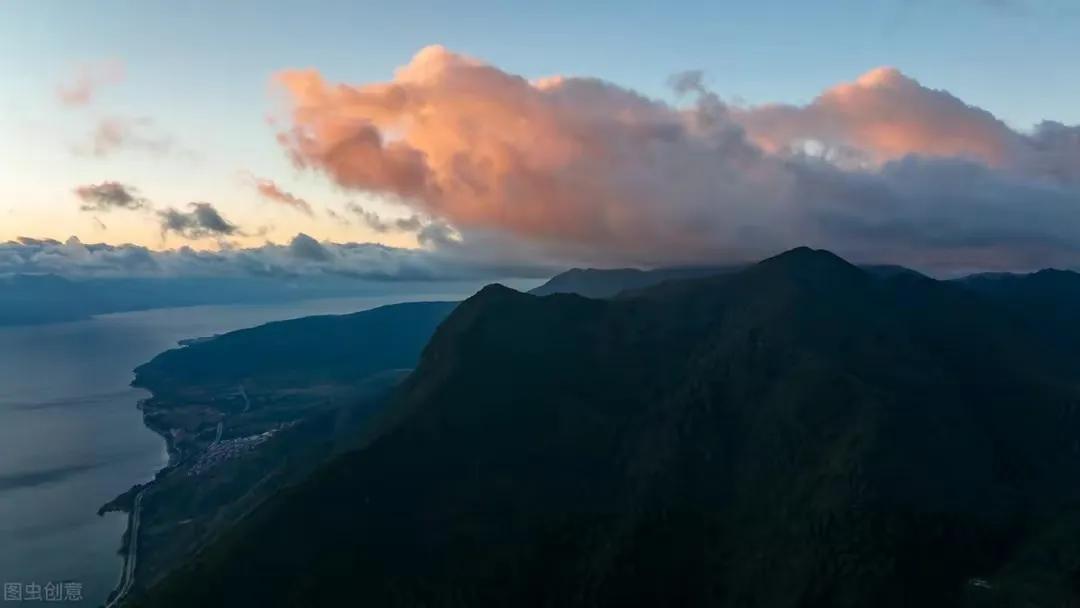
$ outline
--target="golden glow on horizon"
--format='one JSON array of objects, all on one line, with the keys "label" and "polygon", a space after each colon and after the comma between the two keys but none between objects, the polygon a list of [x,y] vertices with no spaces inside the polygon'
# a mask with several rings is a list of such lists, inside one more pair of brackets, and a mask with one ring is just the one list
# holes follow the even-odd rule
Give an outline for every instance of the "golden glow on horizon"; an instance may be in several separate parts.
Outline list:
[{"label": "golden glow on horizon", "polygon": [[[15,240],[20,237],[51,239],[62,242],[74,235],[85,243],[134,244],[157,250],[172,249],[187,246],[197,250],[219,250],[223,242],[213,238],[189,239],[170,234],[164,237],[151,214],[128,211],[115,211],[105,214],[91,214],[79,212],[73,203],[70,208],[54,209],[35,208],[24,211],[0,210],[0,242]],[[347,225],[325,218],[300,217],[286,209],[276,215],[284,219],[278,223],[227,237],[228,247],[258,247],[268,242],[282,244],[287,243],[299,232],[305,232],[318,240],[338,243],[357,242],[371,242],[399,248],[417,248],[415,234],[404,232],[379,233],[354,221]],[[242,227],[257,226],[260,219],[265,220],[267,214],[264,209],[263,216],[229,215],[229,219]]]}]

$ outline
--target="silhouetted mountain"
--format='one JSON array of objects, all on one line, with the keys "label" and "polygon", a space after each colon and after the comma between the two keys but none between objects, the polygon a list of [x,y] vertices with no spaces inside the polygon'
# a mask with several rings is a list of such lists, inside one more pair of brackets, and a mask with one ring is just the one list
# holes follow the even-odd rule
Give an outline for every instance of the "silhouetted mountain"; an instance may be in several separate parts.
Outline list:
[{"label": "silhouetted mountain", "polygon": [[926,277],[922,273],[906,267],[897,265],[877,264],[875,265],[861,265],[860,268],[876,276],[887,278],[893,277],[899,275],[904,275],[920,277]]},{"label": "silhouetted mountain", "polygon": [[[540,286],[529,291],[530,294],[543,296],[558,293],[575,294],[591,298],[608,298],[620,295],[633,295],[642,290],[669,281],[687,280],[732,273],[745,267],[738,265],[709,267],[682,267],[645,270],[631,268],[609,269],[583,269],[575,268],[559,274]],[[891,265],[870,265],[861,267],[870,273],[884,277],[900,274],[923,276],[918,272],[901,266]]]},{"label": "silhouetted mountain", "polygon": [[667,281],[699,278],[733,272],[737,267],[688,267],[684,268],[665,268],[650,270],[644,270],[631,268],[613,269],[583,269],[575,268],[557,275],[542,285],[533,289],[529,293],[542,296],[558,293],[575,294],[591,298],[610,298],[624,291],[637,290],[655,285]]},{"label": "silhouetted mountain", "polygon": [[908,273],[870,273],[826,252],[800,248],[735,273],[659,285],[634,297],[600,300],[564,295],[539,298],[491,285],[460,305],[441,326],[365,446],[336,460],[305,483],[267,503],[199,558],[142,600],[145,606],[803,606],[1064,606],[1076,601],[1080,572],[1080,372],[1067,355],[1070,346],[1049,338],[1007,304],[965,286]]},{"label": "silhouetted mountain", "polygon": [[191,343],[185,347],[164,352],[135,370],[136,378],[133,385],[146,387],[158,393],[193,385],[206,389],[216,386],[235,387],[238,383],[249,382],[268,388],[301,384],[309,386],[360,378],[381,371],[413,367],[420,352],[436,328],[458,303],[454,302],[418,302],[390,305],[352,314],[317,316],[271,323]]},{"label": "silhouetted mountain", "polygon": [[982,274],[959,279],[960,283],[998,302],[1022,318],[1045,337],[1065,348],[1070,348],[1080,354],[1080,272],[1047,269],[1032,274]]}]

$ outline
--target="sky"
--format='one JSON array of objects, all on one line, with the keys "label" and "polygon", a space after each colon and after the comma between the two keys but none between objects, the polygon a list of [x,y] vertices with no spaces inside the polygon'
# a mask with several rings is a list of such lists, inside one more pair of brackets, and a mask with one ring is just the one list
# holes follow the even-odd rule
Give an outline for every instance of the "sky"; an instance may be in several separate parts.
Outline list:
[{"label": "sky", "polygon": [[[821,245],[853,257],[950,271],[1080,265],[1080,66],[1080,6],[1069,0],[835,0],[826,2],[594,3],[431,2],[427,3],[0,0],[0,243],[22,237],[137,247],[153,252],[184,247],[213,251],[295,245],[299,233],[326,248],[335,266],[370,263],[340,254],[339,244],[362,243],[519,264],[648,265],[721,262],[758,256],[800,244]],[[18,270],[47,243],[0,248],[0,272]],[[91,257],[101,250],[68,249],[61,256]]]}]

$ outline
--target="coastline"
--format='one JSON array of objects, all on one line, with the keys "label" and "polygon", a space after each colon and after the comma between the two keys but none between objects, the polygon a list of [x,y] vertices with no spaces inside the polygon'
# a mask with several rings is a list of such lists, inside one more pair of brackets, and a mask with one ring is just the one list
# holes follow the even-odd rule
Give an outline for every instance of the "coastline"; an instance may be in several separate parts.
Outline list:
[{"label": "coastline", "polygon": [[135,407],[142,413],[143,426],[163,439],[167,457],[166,464],[155,472],[154,477],[145,482],[137,483],[111,500],[103,504],[96,513],[100,516],[113,512],[130,513],[134,497],[139,491],[148,487],[169,469],[175,466],[178,460],[178,455],[170,429],[155,426],[149,421],[145,411],[146,403],[154,397],[151,392],[151,397],[140,399]]},{"label": "coastline", "polygon": [[[154,425],[147,414],[147,406],[154,396],[151,390],[151,396],[138,401],[136,407],[142,414],[143,426],[159,436],[164,440],[167,458],[165,466],[156,471],[154,477],[149,481],[136,484],[99,508],[98,515],[102,516],[111,512],[123,512],[127,514],[127,524],[121,539],[119,553],[123,558],[117,584],[107,597],[104,608],[112,608],[118,605],[133,587],[137,563],[138,530],[139,512],[145,491],[156,481],[176,464],[179,459],[173,435],[170,429]],[[131,386],[135,386],[134,379]]]},{"label": "coastline", "polygon": [[[150,479],[135,484],[98,507],[98,514],[123,511],[129,516],[118,553],[123,559],[120,576],[104,605],[117,606],[129,593],[138,593],[158,580],[181,558],[215,538],[224,523],[241,517],[282,486],[296,481],[342,445],[341,436],[364,424],[369,410],[397,381],[397,376],[387,377],[380,362],[359,378],[344,376],[321,377],[322,368],[293,377],[272,374],[252,377],[250,357],[224,360],[213,375],[192,375],[184,361],[195,361],[195,370],[220,357],[217,340],[245,340],[286,330],[310,341],[327,324],[367,335],[382,317],[416,319],[427,326],[437,324],[458,301],[373,298],[356,301],[319,302],[309,310],[279,315],[276,309],[262,311],[268,319],[238,324],[244,333],[215,322],[189,332],[198,338],[181,338],[129,368],[128,385],[146,393],[134,403],[142,415],[142,425],[164,440],[165,466],[158,464]],[[344,342],[338,347],[351,357],[366,348],[364,340]],[[399,369],[401,354],[391,348],[387,367]],[[428,335],[416,335],[412,347],[419,352]],[[263,367],[286,364],[271,355]],[[238,483],[247,489],[241,494],[233,493]],[[343,407],[351,409],[349,415],[338,415]],[[211,466],[215,474],[204,475]]]},{"label": "coastline", "polygon": [[[251,436],[299,417],[303,409],[326,398],[321,394],[259,394],[247,385],[252,404],[245,414],[243,398],[235,394],[236,381],[217,394],[185,392],[202,388],[184,378],[184,394],[173,398],[171,387],[152,384],[131,388],[133,370],[165,352],[180,350],[179,341],[201,336],[209,337],[275,322],[309,317],[346,314],[410,300],[418,296],[369,296],[352,298],[319,299],[284,305],[194,307],[103,315],[83,321],[22,326],[0,326],[0,376],[5,391],[0,397],[0,439],[21,457],[0,462],[0,475],[23,484],[0,491],[0,510],[8,524],[0,533],[0,568],[9,580],[27,583],[66,580],[82,582],[88,605],[101,606],[116,585],[124,557],[121,541],[129,525],[118,512],[130,513],[138,487],[154,481],[146,497],[140,540],[136,593],[155,579],[183,543],[200,542],[213,536],[215,521],[200,518],[195,504],[184,502],[195,494],[178,487],[174,493],[159,496],[158,491],[183,485],[197,493],[216,492],[216,477],[194,480],[166,468],[197,454],[211,441],[221,412],[242,415],[240,428],[225,428],[225,438]],[[187,511],[164,522],[179,526],[169,530],[157,526],[156,507]],[[245,476],[259,474],[257,460],[236,473]],[[44,484],[25,474],[53,473]],[[185,433],[171,436],[169,427],[183,428]],[[204,349],[203,340],[187,346]],[[173,531],[180,535],[172,546]]]}]

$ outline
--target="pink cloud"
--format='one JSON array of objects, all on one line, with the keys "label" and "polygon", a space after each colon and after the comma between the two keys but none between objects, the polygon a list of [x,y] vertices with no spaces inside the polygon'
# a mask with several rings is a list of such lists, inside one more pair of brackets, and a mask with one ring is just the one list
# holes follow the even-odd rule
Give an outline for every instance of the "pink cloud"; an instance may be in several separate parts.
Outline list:
[{"label": "pink cloud", "polygon": [[306,200],[281,189],[273,180],[260,178],[252,176],[251,179],[256,191],[263,197],[267,199],[293,208],[309,216],[313,215],[313,211],[311,206]]},{"label": "pink cloud", "polygon": [[913,155],[927,157],[968,159],[996,168],[1061,180],[1080,180],[1080,130],[1048,121],[1029,134],[1014,130],[988,111],[964,102],[946,91],[929,88],[894,68],[882,67],[869,71],[853,82],[838,85],[827,90],[806,106],[773,104],[732,110],[732,118],[745,129],[750,139],[766,151],[777,153],[798,149],[808,142],[855,161],[880,164]]},{"label": "pink cloud", "polygon": [[827,90],[807,106],[771,105],[753,107],[735,114],[736,120],[745,127],[751,139],[767,150],[776,151],[810,140],[830,146],[848,147],[867,154],[875,163],[896,159],[912,154],[971,158],[996,166],[1005,162],[1016,136],[1005,124],[986,111],[966,104],[947,92],[927,88],[893,68],[873,69],[852,82],[839,85]]},{"label": "pink cloud", "polygon": [[58,86],[56,91],[58,99],[64,104],[70,106],[83,106],[91,103],[101,87],[106,85],[118,83],[123,80],[125,72],[124,66],[121,62],[114,60],[82,65],[75,76],[70,80]]},{"label": "pink cloud", "polygon": [[[657,222],[663,208],[654,205],[659,180],[679,180],[680,162],[694,159],[664,158],[662,151],[684,135],[684,119],[667,107],[599,80],[562,78],[533,83],[437,46],[419,52],[390,82],[356,86],[329,84],[313,71],[290,71],[277,76],[293,100],[292,127],[279,137],[299,166],[321,169],[344,187],[396,195],[423,211],[465,227],[492,228],[543,239],[556,239],[634,248],[643,236],[685,239],[678,226],[665,227]],[[735,153],[753,157],[757,152],[741,142],[732,142]],[[718,181],[717,191],[729,189]],[[757,178],[747,174],[738,181]]]},{"label": "pink cloud", "polygon": [[[598,79],[565,77],[530,80],[436,46],[421,50],[388,81],[354,85],[327,82],[317,71],[285,71],[276,79],[289,95],[291,113],[278,139],[298,166],[323,172],[343,188],[397,197],[420,213],[450,222],[466,240],[477,234],[505,234],[568,258],[604,262],[658,264],[758,257],[792,245],[810,244],[877,261],[904,262],[916,251],[932,251],[946,264],[993,258],[1001,264],[1080,258],[1080,129],[1049,122],[1032,135],[1016,132],[989,113],[886,67],[872,71],[853,82],[832,87],[807,106],[730,107],[701,85],[700,74],[684,74],[675,83],[680,93],[691,95],[692,106],[672,106]],[[809,142],[830,151],[824,160],[797,153]]]}]

